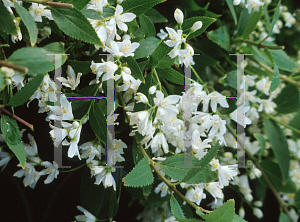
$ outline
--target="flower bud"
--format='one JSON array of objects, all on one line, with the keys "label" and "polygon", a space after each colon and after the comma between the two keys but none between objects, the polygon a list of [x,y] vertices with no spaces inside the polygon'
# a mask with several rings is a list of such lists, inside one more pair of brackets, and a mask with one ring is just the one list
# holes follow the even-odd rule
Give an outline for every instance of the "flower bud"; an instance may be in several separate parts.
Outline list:
[{"label": "flower bud", "polygon": [[254,200],[253,205],[257,207],[262,207],[263,205],[262,201],[255,201]]},{"label": "flower bud", "polygon": [[151,95],[155,93],[156,89],[156,86],[153,86],[149,88],[149,92]]},{"label": "flower bud", "polygon": [[182,24],[183,23],[183,19],[184,17],[183,12],[179,9],[177,8],[175,11],[174,15],[175,19],[176,20],[178,24]]},{"label": "flower bud", "polygon": [[139,103],[141,102],[144,103],[148,103],[148,100],[146,96],[142,93],[137,93],[137,96],[134,98],[139,101],[136,102]]},{"label": "flower bud", "polygon": [[193,32],[197,31],[197,30],[201,29],[203,24],[202,21],[197,21],[199,22],[195,22],[192,27],[191,30]]},{"label": "flower bud", "polygon": [[76,129],[81,125],[76,121],[75,120],[72,124],[72,126],[75,130]]},{"label": "flower bud", "polygon": [[234,0],[233,3],[233,5],[239,5],[241,2],[241,0]]},{"label": "flower bud", "polygon": [[125,0],[117,0],[117,3],[120,4]]},{"label": "flower bud", "polygon": [[11,79],[6,79],[5,83],[6,81],[6,85],[11,85],[12,83]]},{"label": "flower bud", "polygon": [[258,208],[254,208],[253,210],[253,214],[258,218],[259,218],[259,219],[263,217],[263,212]]},{"label": "flower bud", "polygon": [[246,217],[245,216],[245,211],[243,207],[242,206],[239,210],[239,216],[242,218]]}]

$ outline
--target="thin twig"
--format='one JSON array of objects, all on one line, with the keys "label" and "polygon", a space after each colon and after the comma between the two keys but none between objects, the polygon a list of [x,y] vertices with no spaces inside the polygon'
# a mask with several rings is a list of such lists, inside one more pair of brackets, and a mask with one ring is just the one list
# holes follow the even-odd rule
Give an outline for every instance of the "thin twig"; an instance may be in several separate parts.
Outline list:
[{"label": "thin twig", "polygon": [[24,125],[31,129],[33,132],[34,130],[34,129],[33,125],[27,122],[21,118],[16,115],[14,115],[9,111],[4,108],[0,108],[0,110],[3,114],[4,113],[9,116],[13,118]]},{"label": "thin twig", "polygon": [[62,3],[58,2],[48,2],[44,4],[47,5],[52,6],[63,7],[70,8],[74,8],[73,4]]},{"label": "thin twig", "polygon": [[0,66],[4,66],[15,70],[18,71],[26,73],[28,73],[29,69],[26,67],[17,65],[4,61],[0,61]]},{"label": "thin twig", "polygon": [[253,45],[259,48],[265,48],[277,50],[281,50],[285,49],[285,46],[274,46],[266,45],[259,43],[249,40],[238,39],[236,40],[232,40],[235,42],[243,42],[248,44]]}]

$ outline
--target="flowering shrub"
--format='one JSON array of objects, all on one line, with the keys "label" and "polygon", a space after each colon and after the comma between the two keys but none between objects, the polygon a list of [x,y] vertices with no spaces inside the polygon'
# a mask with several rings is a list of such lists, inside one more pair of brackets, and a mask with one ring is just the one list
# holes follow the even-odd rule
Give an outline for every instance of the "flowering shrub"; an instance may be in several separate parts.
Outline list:
[{"label": "flowering shrub", "polygon": [[[54,183],[61,173],[75,172],[81,175],[80,202],[77,207],[82,215],[74,215],[77,221],[113,221],[122,202],[121,193],[127,192],[144,207],[135,220],[144,221],[184,222],[191,221],[250,221],[254,218],[268,221],[261,207],[269,201],[265,198],[268,189],[278,202],[279,221],[297,221],[300,208],[300,126],[299,72],[300,68],[299,27],[293,9],[283,5],[280,0],[219,0],[222,11],[215,5],[195,0],[172,2],[179,6],[170,15],[162,10],[170,3],[162,0],[64,0],[60,2],[1,0],[0,5],[0,46],[1,132],[0,165],[3,171],[15,156],[19,163],[13,176],[23,179],[24,187],[34,188],[43,184]],[[49,122],[49,133],[53,141],[54,156],[40,157],[38,152],[41,146],[30,133],[35,128],[20,115],[14,115],[14,107],[30,105],[33,100],[38,100],[38,113],[47,113],[45,121]],[[71,169],[65,171],[63,162],[68,158],[74,161]],[[231,187],[240,197],[227,193],[227,187]],[[281,40],[289,37],[291,42]]]}]

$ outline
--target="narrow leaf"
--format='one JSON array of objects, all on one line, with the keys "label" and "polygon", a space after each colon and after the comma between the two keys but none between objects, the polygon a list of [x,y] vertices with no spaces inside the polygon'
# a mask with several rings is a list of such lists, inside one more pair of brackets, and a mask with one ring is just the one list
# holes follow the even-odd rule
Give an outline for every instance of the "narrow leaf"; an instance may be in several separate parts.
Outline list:
[{"label": "narrow leaf", "polygon": [[124,186],[135,187],[143,187],[149,185],[153,183],[154,179],[148,160],[148,158],[144,157],[133,169],[130,173],[123,178],[124,184]]},{"label": "narrow leaf", "polygon": [[103,45],[101,41],[97,35],[95,31],[89,22],[83,14],[75,8],[52,7],[51,7],[51,10],[54,21],[63,32],[71,37],[76,39],[79,40],[102,47]]},{"label": "narrow leaf", "polygon": [[273,78],[271,83],[270,90],[272,92],[276,90],[280,85],[281,82],[280,81],[279,70],[277,65],[275,65]]},{"label": "narrow leaf", "polygon": [[215,30],[208,33],[208,38],[217,44],[224,49],[228,51],[230,48],[230,37],[227,30],[226,26],[223,26]]},{"label": "narrow leaf", "polygon": [[101,109],[97,103],[93,103],[89,114],[89,121],[92,128],[96,136],[103,141],[106,141],[107,130],[106,119]]},{"label": "narrow leaf", "polygon": [[30,81],[20,90],[11,98],[8,104],[9,106],[16,107],[21,105],[28,101],[32,95],[33,95],[40,85],[42,83],[44,76],[43,74],[39,74],[36,76]]},{"label": "narrow leaf", "polygon": [[38,30],[35,22],[31,14],[23,7],[17,3],[15,3],[15,7],[23,22],[26,27],[30,37],[30,42],[32,47],[33,46],[35,45],[37,40]]},{"label": "narrow leaf", "polygon": [[171,195],[170,204],[172,215],[175,215],[173,216],[177,219],[184,219],[185,217],[183,212],[180,206],[177,201],[173,195]]},{"label": "narrow leaf", "polygon": [[155,37],[156,33],[156,32],[155,28],[153,24],[149,18],[143,14],[138,18],[140,18],[140,22],[143,34],[146,36],[144,37],[151,37],[151,36]]},{"label": "narrow leaf", "polygon": [[156,10],[153,8],[150,9],[146,12],[145,13],[146,16],[150,18],[149,19],[153,22],[151,23],[163,23],[168,22],[168,20]]},{"label": "narrow leaf", "polygon": [[13,35],[17,35],[17,28],[10,13],[1,1],[0,3],[0,25],[1,23],[0,29],[3,30],[3,31]]},{"label": "narrow leaf", "polygon": [[277,124],[277,123],[272,120],[265,118],[264,121],[265,130],[270,142],[271,147],[279,164],[280,170],[282,175],[283,181],[287,181],[289,177],[289,164],[290,160],[289,153],[288,144],[285,136],[282,130]]},{"label": "narrow leaf", "polygon": [[157,69],[156,70],[159,76],[160,77],[172,82],[180,85],[184,85],[184,75],[170,67],[169,68]]},{"label": "narrow leaf", "polygon": [[237,25],[237,18],[233,3],[233,0],[226,0],[226,2],[229,8],[234,20],[235,25]]},{"label": "narrow leaf", "polygon": [[257,11],[252,12],[251,15],[251,16],[245,29],[242,35],[243,40],[244,39],[247,39],[251,33],[255,28],[262,15],[263,9],[262,11],[262,7],[260,7],[260,9],[257,13]]},{"label": "narrow leaf", "polygon": [[268,33],[267,37],[264,38],[266,39],[273,33],[273,29],[279,17],[280,13],[281,0],[279,0],[278,3],[274,16],[274,18],[273,18],[271,26]]},{"label": "narrow leaf", "polygon": [[74,4],[72,5],[79,10],[81,10],[86,7],[86,5],[91,1],[89,0],[61,0],[62,3]]}]

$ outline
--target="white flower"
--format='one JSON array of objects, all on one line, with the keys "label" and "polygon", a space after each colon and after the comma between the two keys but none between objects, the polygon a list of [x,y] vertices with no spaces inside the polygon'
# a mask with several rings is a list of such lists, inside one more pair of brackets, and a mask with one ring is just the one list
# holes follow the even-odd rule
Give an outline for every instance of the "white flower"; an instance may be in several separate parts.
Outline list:
[{"label": "white flower", "polygon": [[205,189],[215,198],[215,203],[217,203],[217,198],[223,199],[224,197],[224,193],[223,195],[222,188],[224,187],[220,186],[220,183],[218,182],[210,182],[205,185]]},{"label": "white flower", "polygon": [[66,70],[68,77],[67,75],[67,79],[66,79],[63,77],[57,77],[57,79],[63,83],[61,84],[67,87],[71,88],[71,90],[75,90],[77,86],[78,86],[80,82],[80,78],[82,75],[82,73],[78,73],[76,78],[76,76],[75,73],[73,69],[70,65],[68,65],[67,70],[67,72]]},{"label": "white flower", "polygon": [[156,134],[151,143],[152,152],[154,153],[158,151],[158,155],[159,157],[161,153],[162,155],[161,148],[162,146],[165,153],[169,153],[168,144],[164,135],[162,132],[160,132]]},{"label": "white flower", "polygon": [[164,95],[161,91],[157,90],[156,92],[156,96],[153,100],[156,106],[159,106],[159,108],[158,112],[162,115],[166,114],[167,113],[175,113],[175,114],[179,113],[178,109],[173,105],[175,104],[179,101],[180,97],[180,96],[175,95],[171,95],[165,98],[164,99]]},{"label": "white flower", "polygon": [[105,168],[101,166],[92,166],[91,169],[91,174],[95,176],[96,178],[95,184],[99,185],[102,181],[105,188],[112,186],[116,192],[116,184],[114,179],[110,171],[110,169]]},{"label": "white flower", "polygon": [[73,129],[69,132],[69,136],[71,139],[70,146],[68,150],[68,157],[73,158],[76,154],[80,160],[81,160],[81,159],[78,148],[78,143],[80,139],[81,129],[82,129],[82,125],[80,125],[77,129]]},{"label": "white flower", "polygon": [[28,134],[27,136],[30,142],[30,145],[26,144],[24,146],[25,151],[28,159],[35,163],[40,163],[41,161],[42,160],[38,157],[35,156],[38,154],[38,150],[36,142],[34,138],[31,134]]},{"label": "white flower", "polygon": [[12,8],[16,7],[14,5],[15,2],[20,5],[21,3],[22,5],[22,1],[18,1],[14,0],[10,1],[11,0],[2,0],[2,1],[4,5],[11,14],[13,14],[13,12],[11,8]]},{"label": "white flower", "polygon": [[53,20],[53,18],[51,14],[51,11],[48,9],[44,9],[47,7],[41,4],[33,3],[32,4],[29,9],[30,14],[31,14],[36,22],[42,22],[42,16],[44,16],[48,18],[49,20]]},{"label": "white flower", "polygon": [[3,152],[1,147],[0,149],[0,166],[3,166],[1,171],[3,171],[6,166],[10,160],[11,158],[10,154],[4,151]]},{"label": "white flower", "polygon": [[250,107],[251,106],[242,105],[244,106],[239,106],[234,112],[230,113],[230,118],[245,128],[247,124],[248,125],[252,123],[251,119],[249,119],[249,118],[245,116],[245,112],[246,113],[249,111]]},{"label": "white flower", "polygon": [[200,133],[199,130],[194,130],[192,136],[192,147],[194,152],[196,152],[196,153],[195,157],[199,159],[200,159],[206,154],[205,149],[206,148],[211,148],[211,145],[207,143],[209,143],[213,141],[210,139],[205,139],[203,142],[200,137]]},{"label": "white flower", "polygon": [[142,103],[140,102],[147,104],[148,102],[148,100],[146,96],[142,93],[137,93],[135,97],[135,98],[137,101],[137,103]]},{"label": "white flower", "polygon": [[83,152],[84,151],[81,155],[81,158],[89,158],[86,161],[86,163],[89,163],[93,161],[96,155],[97,156],[101,159],[102,147],[101,145],[96,146],[96,143],[95,145],[90,142],[86,142],[79,146],[79,150],[80,148]]},{"label": "white flower", "polygon": [[[23,176],[25,176],[23,181],[24,187],[31,186],[29,187],[34,188],[40,177],[40,175],[36,171],[34,167],[34,164],[30,163],[27,162],[26,165],[25,169],[22,169],[14,173],[16,174],[12,175],[15,176],[19,178]],[[19,167],[21,167],[21,164],[18,164]]]},{"label": "white flower", "polygon": [[206,198],[206,194],[204,193],[202,188],[198,187],[190,189],[186,192],[186,197],[193,202],[194,202],[198,205],[200,205],[201,201]]},{"label": "white flower", "polygon": [[296,19],[293,17],[291,13],[287,12],[283,12],[282,14],[283,14],[285,22],[286,22],[285,25],[285,26],[290,28],[292,25],[296,23]]},{"label": "white flower", "polygon": [[158,37],[163,40],[164,39],[168,36],[168,32],[167,34],[163,29],[160,29],[160,33],[157,34]]},{"label": "white flower", "polygon": [[39,171],[39,175],[44,175],[49,174],[45,181],[43,182],[46,184],[52,183],[51,182],[55,179],[53,178],[57,178],[57,176],[59,173],[58,169],[58,165],[54,160],[52,165],[50,162],[46,161],[45,161],[40,164],[46,167],[46,169],[45,169],[40,172]]},{"label": "white flower", "polygon": [[245,4],[245,8],[249,9],[248,10],[248,13],[251,13],[252,11],[253,8],[254,10],[255,11],[259,11],[260,6],[262,6],[265,4],[259,0],[248,0],[246,6]]},{"label": "white flower", "polygon": [[91,0],[89,4],[88,4],[86,8],[89,9],[90,9],[94,10],[98,12],[102,12],[103,11],[103,7],[107,5],[108,4],[107,0]]},{"label": "white flower", "polygon": [[61,106],[48,106],[51,112],[49,113],[47,118],[48,118],[51,120],[73,120],[74,117],[73,116],[71,102],[69,102],[64,94],[63,94],[60,99]]},{"label": "white flower", "polygon": [[183,50],[179,50],[177,54],[178,54],[178,60],[180,65],[182,66],[183,64],[187,67],[188,67],[195,64],[193,60],[194,51],[192,47],[188,44],[185,44],[185,47],[187,47]]},{"label": "white flower", "polygon": [[261,177],[262,173],[258,168],[255,167],[251,169],[249,175],[250,179],[253,180],[253,179]]},{"label": "white flower", "polygon": [[[104,74],[102,78],[103,81],[106,81],[110,79],[114,79],[115,78],[114,75],[115,72],[118,68],[118,66],[114,63],[110,61],[106,62],[105,63],[102,59],[102,63],[99,63],[96,65],[97,79],[102,76],[103,72]],[[91,67],[94,66],[95,66],[93,62],[92,63]],[[92,70],[94,69],[92,68],[91,68]]]},{"label": "white flower", "polygon": [[226,100],[226,97],[219,93],[215,91],[215,92],[210,93],[205,99],[204,97],[203,104],[203,111],[206,112],[207,110],[209,101],[211,101],[211,108],[213,112],[216,112],[217,108],[217,104],[219,103],[222,107],[226,108],[230,107],[229,106]]},{"label": "white flower", "polygon": [[164,41],[167,46],[172,47],[176,46],[176,45],[181,43],[186,41],[182,37],[183,30],[182,32],[182,30],[178,30],[177,33],[174,29],[167,27],[166,28],[166,29],[169,35],[170,40]]},{"label": "white flower", "polygon": [[[54,141],[54,146],[56,147],[60,146],[59,145],[65,138],[68,135],[69,131],[70,130],[66,130],[72,128],[72,124],[62,121],[61,122],[63,128],[52,126],[49,122],[50,129],[51,127],[53,129],[49,132],[51,136]],[[64,129],[65,128],[67,128],[68,129]]]},{"label": "white flower", "polygon": [[245,211],[243,207],[240,207],[239,211],[239,215],[242,219],[243,218],[245,217]]},{"label": "white flower", "polygon": [[127,33],[128,27],[125,23],[126,22],[131,22],[136,16],[135,14],[131,13],[126,13],[122,14],[123,10],[123,7],[121,5],[117,5],[116,8],[115,15],[114,13],[114,18],[119,29]]},{"label": "white flower", "polygon": [[157,195],[160,191],[161,193],[161,197],[164,197],[168,194],[166,193],[170,193],[167,185],[163,182],[161,182],[155,189],[154,191]]},{"label": "white flower", "polygon": [[133,57],[134,55],[133,51],[134,52],[140,45],[140,43],[134,42],[135,43],[131,43],[130,39],[127,38],[125,39],[121,42],[117,42],[118,46],[119,46],[120,52],[122,52],[125,58],[126,57],[131,56]]},{"label": "white flower", "polygon": [[192,32],[196,32],[197,30],[201,29],[203,25],[202,21],[198,21],[194,23],[191,29]]},{"label": "white flower", "polygon": [[164,222],[178,222],[174,216],[172,216],[164,220]]},{"label": "white flower", "polygon": [[[220,186],[228,186],[229,182],[230,179],[234,179],[232,178],[237,175],[237,171],[236,168],[228,166],[221,166],[218,159],[216,159],[210,162],[212,171],[214,171],[218,170],[218,175]],[[233,166],[237,166],[235,165],[230,165]]]},{"label": "white flower", "polygon": [[247,175],[243,175],[239,177],[238,178],[238,184],[240,191],[244,196],[247,201],[250,202],[253,200],[252,191],[249,185],[248,177]]},{"label": "white flower", "polygon": [[77,206],[77,209],[84,213],[84,215],[79,215],[75,216],[76,220],[82,222],[93,222],[97,221],[97,218],[92,214],[88,211],[82,207],[81,206]]},{"label": "white flower", "polygon": [[241,0],[234,0],[233,3],[235,5],[239,5],[241,2]]},{"label": "white flower", "polygon": [[275,103],[269,99],[267,100],[262,100],[264,99],[260,100],[260,105],[258,111],[259,112],[263,111],[263,110],[267,113],[272,113],[274,112],[274,108],[277,107],[276,103]]},{"label": "white flower", "polygon": [[17,28],[17,35],[11,35],[11,38],[12,42],[16,43],[16,39],[17,40],[21,41],[22,39],[22,35],[21,30],[19,26],[20,22],[20,18],[16,18],[15,17],[14,22]]},{"label": "white flower", "polygon": [[183,12],[179,9],[177,8],[174,13],[174,17],[176,21],[178,24],[182,24],[183,22],[184,17]]}]

